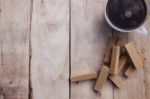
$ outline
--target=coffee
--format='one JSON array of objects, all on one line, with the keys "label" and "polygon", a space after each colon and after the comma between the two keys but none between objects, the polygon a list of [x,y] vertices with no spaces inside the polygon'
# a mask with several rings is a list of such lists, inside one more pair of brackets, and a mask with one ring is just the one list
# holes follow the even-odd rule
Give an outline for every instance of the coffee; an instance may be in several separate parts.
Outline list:
[{"label": "coffee", "polygon": [[109,19],[113,24],[114,25],[117,27],[121,28],[122,29],[130,30],[134,29],[138,27],[145,21],[147,14],[147,8],[145,3],[144,0],[109,0],[107,4],[107,7],[106,12]]}]

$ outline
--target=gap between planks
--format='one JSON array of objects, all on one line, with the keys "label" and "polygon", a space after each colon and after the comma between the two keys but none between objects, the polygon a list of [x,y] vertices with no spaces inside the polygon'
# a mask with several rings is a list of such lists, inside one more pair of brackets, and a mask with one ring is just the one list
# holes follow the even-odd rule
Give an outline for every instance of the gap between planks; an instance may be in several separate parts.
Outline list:
[{"label": "gap between planks", "polygon": [[33,4],[34,0],[31,0],[30,11],[30,26],[29,39],[29,91],[28,98],[31,99],[32,99],[32,91],[31,78],[31,65],[32,53],[32,49],[31,36],[32,22],[33,8]]},{"label": "gap between planks", "polygon": [[[71,76],[71,0],[69,0],[69,77],[68,80]],[[71,81],[69,79],[69,99],[71,99]]]}]

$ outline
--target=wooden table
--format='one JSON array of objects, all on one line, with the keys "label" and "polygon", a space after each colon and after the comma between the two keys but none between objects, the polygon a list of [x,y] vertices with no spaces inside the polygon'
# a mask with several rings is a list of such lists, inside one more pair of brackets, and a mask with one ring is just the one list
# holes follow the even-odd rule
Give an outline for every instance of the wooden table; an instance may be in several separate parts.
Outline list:
[{"label": "wooden table", "polygon": [[[94,80],[90,81],[86,81],[77,83],[69,83],[69,77],[85,72],[90,71],[99,71],[102,65],[103,61],[104,54],[109,37],[117,35],[121,35],[112,31],[112,30],[105,21],[104,16],[105,5],[108,0],[0,0],[0,99],[69,99],[150,99],[150,35],[143,37],[135,33],[124,34],[120,36],[126,36],[133,41],[137,49],[145,55],[146,59],[144,64],[144,68],[137,72],[132,78],[125,81],[125,86],[119,90],[113,87],[111,83],[107,81],[107,83],[102,90],[102,94],[97,94],[93,89],[95,82]],[[146,24],[148,30],[150,33],[150,20],[148,20]]]}]

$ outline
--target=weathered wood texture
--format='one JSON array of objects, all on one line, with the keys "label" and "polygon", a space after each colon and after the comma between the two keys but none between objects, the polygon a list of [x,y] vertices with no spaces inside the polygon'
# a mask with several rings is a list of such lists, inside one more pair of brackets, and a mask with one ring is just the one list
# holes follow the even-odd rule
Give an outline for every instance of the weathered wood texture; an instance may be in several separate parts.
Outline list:
[{"label": "weathered wood texture", "polygon": [[[143,90],[144,88],[143,92],[144,90],[144,95],[142,99],[149,99],[150,97],[150,59],[149,61],[150,55],[150,17],[149,19],[146,23],[146,27],[148,30],[149,34],[147,36],[143,37],[142,37],[139,35],[134,34],[134,38],[135,44],[137,49],[143,53],[145,57],[146,58],[144,62],[144,66],[143,70],[140,70],[144,72],[141,74],[143,78],[141,82],[142,85],[143,83],[142,88]],[[139,79],[139,77],[136,78]],[[136,73],[139,74],[141,73]],[[136,97],[135,99],[137,99]],[[142,93],[141,94],[142,96]]]},{"label": "weathered wood texture", "polygon": [[[125,85],[120,89],[122,90],[118,90],[114,89],[114,99],[149,99],[150,97],[150,88],[149,90],[150,82],[150,68],[149,66],[150,62],[149,57],[150,59],[150,49],[149,51],[150,47],[150,34],[145,37],[143,37],[140,35],[136,33],[131,33],[127,34],[129,35],[125,34],[121,36],[128,36],[129,40],[132,41],[133,41],[134,45],[138,51],[144,53],[144,55],[146,58],[145,62],[144,63],[144,68],[141,69],[136,72],[133,77],[129,78],[130,79],[125,79]],[[150,33],[150,27],[149,29],[150,21],[149,19],[148,22],[146,24],[148,30]],[[116,35],[115,33],[114,35]]]},{"label": "weathered wood texture", "polygon": [[[104,55],[108,41],[110,35],[111,37],[111,30],[106,23],[104,19],[104,13],[105,5],[107,1],[105,0],[71,0],[71,76],[72,76],[89,71],[96,71],[99,73],[100,68],[102,67]],[[97,99],[95,98],[102,99],[112,99],[112,89],[111,85],[107,81],[107,83],[103,88],[100,95],[93,91],[96,80],[91,80],[93,81],[89,81],[76,83],[71,84],[71,99]]]},{"label": "weathered wood texture", "polygon": [[[118,34],[124,37],[128,37],[129,39],[133,41],[137,49],[145,55],[146,59],[144,63],[144,68],[137,71],[133,78],[125,79],[125,85],[119,90],[112,87],[112,83],[111,85],[108,81],[101,91],[101,96],[94,91],[94,86],[97,80],[93,80],[76,83],[72,83],[69,89],[69,72],[70,72],[72,76],[91,71],[96,71],[98,74],[103,64],[104,56],[107,45],[110,37],[112,36],[111,31],[104,18],[104,13],[105,7],[107,0],[0,0],[0,99],[29,99],[29,77],[30,79],[29,70],[29,44],[32,48],[30,70],[31,77],[30,81],[31,87],[30,94],[31,92],[31,99],[69,99],[69,95],[71,99],[150,99],[150,39],[150,34],[146,37],[142,37],[136,33],[124,34]],[[149,32],[150,32],[150,19],[146,24]],[[69,42],[70,46],[70,58],[69,55]],[[70,71],[69,71],[69,61],[70,59]],[[69,39],[69,29],[71,34]],[[114,33],[113,37],[114,36],[119,35]],[[70,24],[69,21],[69,14],[70,16]]]},{"label": "weathered wood texture", "polygon": [[32,53],[31,66],[31,79],[32,95],[32,99],[69,99],[69,0],[34,0],[33,3],[32,25],[31,38]]},{"label": "weathered wood texture", "polygon": [[0,0],[0,99],[28,99],[29,75],[29,42],[30,24],[30,8],[31,0]]}]

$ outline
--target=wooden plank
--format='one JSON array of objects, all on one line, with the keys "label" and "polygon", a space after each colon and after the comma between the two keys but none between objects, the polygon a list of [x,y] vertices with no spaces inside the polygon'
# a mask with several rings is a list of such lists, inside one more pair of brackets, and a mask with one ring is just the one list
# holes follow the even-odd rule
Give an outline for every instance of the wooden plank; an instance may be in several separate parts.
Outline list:
[{"label": "wooden plank", "polygon": [[111,63],[110,68],[110,72],[109,70],[110,74],[116,75],[115,74],[119,73],[118,72],[119,59],[120,55],[120,47],[118,46],[114,46],[112,52]]},{"label": "wooden plank", "polygon": [[[134,75],[137,70],[136,69],[133,65],[132,63],[127,69],[124,74],[126,77],[130,77]],[[144,60],[145,58],[143,54],[142,53],[138,53],[139,56],[142,61],[143,64],[142,67],[144,66]]]},{"label": "wooden plank", "polygon": [[[110,39],[108,43],[107,47],[104,58],[104,62],[106,63],[110,63],[111,59],[112,50],[113,46],[115,46],[117,42],[118,38],[117,37],[114,37],[110,38]],[[120,40],[118,44],[119,46],[120,44]]]},{"label": "wooden plank", "polygon": [[4,95],[0,95],[0,99],[4,99]]},{"label": "wooden plank", "polygon": [[136,69],[140,69],[142,66],[142,62],[138,54],[136,49],[135,48],[132,43],[129,43],[125,45],[125,47],[134,65]]},{"label": "wooden plank", "polygon": [[[147,36],[141,37],[141,35],[137,35],[139,34],[135,35],[134,35],[136,46],[136,47],[139,51],[140,52],[144,54],[145,58],[144,62],[144,66],[143,69],[137,72],[136,75],[142,72],[144,74],[142,78],[142,81],[145,82],[141,84],[142,87],[141,88],[145,89],[144,91],[144,95],[143,99],[149,99],[150,97],[150,90],[149,86],[150,82],[150,59],[149,61],[150,57],[150,35],[148,34]],[[148,19],[145,25],[145,26],[148,30],[148,33],[150,33],[150,27],[149,29],[150,23],[150,19]],[[143,91],[142,89],[141,92]],[[139,77],[138,78],[139,80]]]},{"label": "wooden plank", "polygon": [[30,10],[31,0],[1,0],[0,3],[0,95],[1,93],[0,98],[3,99],[28,99],[29,88],[29,43],[30,23]]},{"label": "wooden plank", "polygon": [[116,87],[121,88],[124,86],[124,82],[123,78],[119,75],[114,75],[109,77],[111,81],[115,84]]},{"label": "wooden plank", "polygon": [[101,71],[100,72],[99,76],[96,82],[95,89],[96,91],[101,92],[102,88],[106,82],[109,72],[109,68],[105,66],[103,66]]},{"label": "wooden plank", "polygon": [[[105,50],[107,49],[107,43],[109,39],[112,35],[111,30],[112,30],[105,21],[104,16],[105,5],[107,1],[105,0],[71,0],[71,77],[81,73],[81,72],[94,71],[99,72],[102,66],[104,57]],[[112,99],[113,97],[113,90],[111,86],[111,83],[107,82],[106,83],[103,88],[100,95],[94,92],[94,89],[95,81],[85,81],[87,82],[71,83],[71,99],[105,99]]]},{"label": "wooden plank", "polygon": [[71,79],[71,82],[76,82],[85,80],[96,79],[97,77],[97,73],[95,72],[90,72],[82,74],[72,77],[71,77],[70,81]]},{"label": "wooden plank", "polygon": [[[144,95],[146,94],[145,93],[148,93],[146,92],[147,90],[146,86],[145,88],[144,78],[144,74],[143,69],[140,69],[134,76],[134,77],[127,79],[125,79],[125,83],[123,87],[122,86],[121,90],[114,89],[114,99],[150,99],[145,97],[148,97]],[[142,49],[140,49],[136,46],[140,46],[146,43],[145,41],[145,43],[141,42],[141,44],[134,40],[138,40],[134,37],[139,34],[133,33],[120,33],[120,35],[123,35],[128,36],[129,41],[132,41],[137,50],[143,53]],[[143,38],[144,40],[145,38],[145,37]],[[141,36],[139,37],[142,38]],[[145,50],[146,52],[146,49]]]},{"label": "wooden plank", "polygon": [[32,99],[69,99],[69,24],[69,0],[33,0],[33,15],[32,20],[31,41],[32,50],[31,69],[31,79],[32,95]]}]

